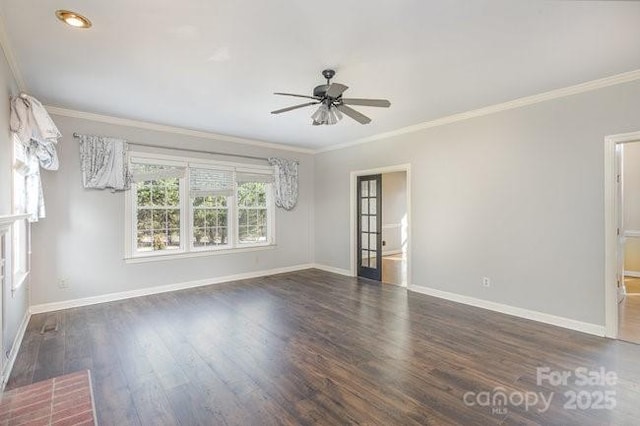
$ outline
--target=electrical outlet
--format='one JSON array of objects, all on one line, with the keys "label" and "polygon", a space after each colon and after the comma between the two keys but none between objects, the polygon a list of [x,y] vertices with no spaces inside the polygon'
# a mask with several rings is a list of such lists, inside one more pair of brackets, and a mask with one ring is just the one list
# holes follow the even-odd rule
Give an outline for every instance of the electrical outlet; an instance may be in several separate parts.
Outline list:
[{"label": "electrical outlet", "polygon": [[61,289],[68,289],[69,287],[68,279],[64,278],[60,278],[58,281],[58,287]]},{"label": "electrical outlet", "polygon": [[490,279],[487,277],[483,277],[482,280],[482,286],[486,287],[490,287]]}]

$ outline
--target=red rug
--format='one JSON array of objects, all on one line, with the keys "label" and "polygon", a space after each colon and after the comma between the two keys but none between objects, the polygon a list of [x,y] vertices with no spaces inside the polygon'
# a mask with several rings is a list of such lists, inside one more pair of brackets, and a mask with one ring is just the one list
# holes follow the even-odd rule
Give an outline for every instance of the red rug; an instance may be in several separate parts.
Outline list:
[{"label": "red rug", "polygon": [[19,388],[3,393],[0,400],[0,425],[28,425],[32,426],[41,425],[69,426],[74,425],[97,425],[89,370],[58,377]]}]

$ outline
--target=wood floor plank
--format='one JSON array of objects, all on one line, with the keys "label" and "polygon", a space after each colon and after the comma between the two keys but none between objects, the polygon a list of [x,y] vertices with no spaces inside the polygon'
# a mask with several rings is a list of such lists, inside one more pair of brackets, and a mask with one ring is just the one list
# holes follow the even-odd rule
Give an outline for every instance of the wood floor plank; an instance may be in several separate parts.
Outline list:
[{"label": "wood floor plank", "polygon": [[[92,373],[98,421],[106,425],[170,424],[193,425],[226,425],[445,424],[632,424],[640,415],[640,346],[600,338],[406,291],[402,288],[313,270],[307,270],[78,308],[32,316],[7,387],[11,388],[89,367]],[[571,372],[580,367],[616,371],[619,383],[605,388],[617,392],[615,410],[565,410],[563,393],[584,390],[574,384],[555,386],[537,383],[537,367]],[[464,402],[465,393],[497,390],[514,393],[537,392],[556,395],[545,413],[511,404],[506,411]],[[42,327],[58,322],[58,330],[41,333]]]}]

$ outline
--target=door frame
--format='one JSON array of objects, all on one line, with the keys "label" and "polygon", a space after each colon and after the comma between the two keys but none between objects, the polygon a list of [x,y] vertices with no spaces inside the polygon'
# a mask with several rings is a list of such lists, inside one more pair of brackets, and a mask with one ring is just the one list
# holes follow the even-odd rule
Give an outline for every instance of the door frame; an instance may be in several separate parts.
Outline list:
[{"label": "door frame", "polygon": [[360,176],[398,172],[406,172],[406,187],[407,229],[407,288],[412,285],[412,261],[412,232],[411,209],[411,163],[401,164],[371,169],[352,171],[350,173],[350,181],[349,183],[350,191],[350,271],[352,276],[357,277],[357,260],[356,256],[357,246],[356,234],[357,220],[357,177]]},{"label": "door frame", "polygon": [[605,256],[604,292],[605,308],[605,336],[614,339],[618,337],[618,296],[617,292],[618,252],[618,237],[617,233],[618,221],[617,215],[618,203],[616,195],[617,190],[616,167],[616,145],[640,141],[640,131],[635,132],[606,136],[604,146],[604,216]]}]

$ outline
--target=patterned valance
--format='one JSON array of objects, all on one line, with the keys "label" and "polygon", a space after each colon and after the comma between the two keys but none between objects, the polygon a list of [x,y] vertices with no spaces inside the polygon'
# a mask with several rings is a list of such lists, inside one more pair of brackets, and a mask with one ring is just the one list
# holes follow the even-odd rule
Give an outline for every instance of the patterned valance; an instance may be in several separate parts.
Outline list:
[{"label": "patterned valance", "polygon": [[296,206],[298,197],[298,162],[296,161],[272,157],[268,160],[271,165],[275,166],[275,205],[286,210],[291,210]]}]

